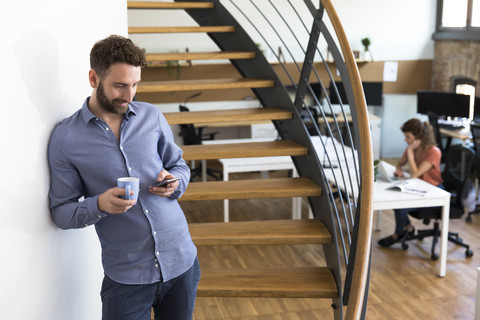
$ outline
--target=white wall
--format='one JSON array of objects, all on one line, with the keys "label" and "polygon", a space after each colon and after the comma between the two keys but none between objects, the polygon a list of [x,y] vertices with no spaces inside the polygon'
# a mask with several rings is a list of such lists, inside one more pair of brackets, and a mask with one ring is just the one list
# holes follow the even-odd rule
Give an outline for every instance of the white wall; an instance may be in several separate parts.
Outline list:
[{"label": "white wall", "polygon": [[435,29],[436,4],[437,0],[424,0],[420,1],[414,0],[395,1],[373,0],[356,1],[350,0],[332,0],[340,18],[353,50],[364,50],[360,40],[368,35],[372,43],[371,48],[374,59],[379,61],[433,59],[433,44],[432,35]]},{"label": "white wall", "polygon": [[[353,50],[364,50],[360,40],[368,35],[372,43],[370,48],[374,59],[379,61],[433,59],[433,41],[431,37],[435,27],[436,0],[410,0],[400,1],[366,0],[362,1],[348,0],[333,0],[332,2],[341,21]],[[216,46],[206,35],[199,35],[194,38],[187,34],[178,34],[176,35],[131,35],[132,39],[151,52],[183,51],[187,42],[190,51],[215,50]],[[133,10],[128,13],[129,22],[131,26],[156,26],[160,20],[163,25],[197,25],[186,13],[180,11],[156,12],[141,10]],[[252,6],[247,4],[246,8],[249,19],[256,21],[263,21],[262,18]],[[273,48],[283,45],[267,25],[261,32],[269,32],[268,39],[274,42]],[[289,31],[280,32],[290,48],[296,48],[296,42],[293,37],[288,37]],[[284,7],[290,8],[286,0],[273,1],[280,10]],[[268,4],[264,4],[267,11],[274,11]],[[254,40],[259,43],[264,43],[258,35]],[[298,26],[300,31],[297,35],[303,35],[303,27]],[[265,1],[255,1],[260,8]],[[227,0],[223,2],[228,8],[232,7]],[[286,60],[290,60],[285,49]],[[252,37],[256,36],[256,32],[252,32]],[[267,46],[263,44],[262,48],[266,50]],[[236,12],[234,8],[231,12]]]},{"label": "white wall", "polygon": [[42,319],[48,320],[101,319],[101,306],[99,293],[103,272],[100,259],[100,247],[93,227],[80,230],[63,231],[54,226],[50,218],[47,195],[49,183],[46,149],[49,137],[55,123],[77,110],[91,90],[88,84],[89,52],[94,42],[112,33],[127,35],[126,0],[77,0],[73,1],[53,0],[44,1],[26,0],[2,2],[0,6],[0,27],[2,31],[2,74],[0,81],[2,96],[2,123],[0,127],[0,139],[2,178],[0,185],[0,320]]},{"label": "white wall", "polygon": [[384,96],[384,105],[380,108],[374,108],[376,115],[380,116],[383,120],[381,124],[381,144],[380,148],[381,152],[381,158],[399,158],[401,157],[406,146],[404,140],[404,136],[400,129],[404,122],[413,117],[417,117],[424,121],[428,120],[426,116],[416,114],[416,95],[400,94],[389,94]]}]

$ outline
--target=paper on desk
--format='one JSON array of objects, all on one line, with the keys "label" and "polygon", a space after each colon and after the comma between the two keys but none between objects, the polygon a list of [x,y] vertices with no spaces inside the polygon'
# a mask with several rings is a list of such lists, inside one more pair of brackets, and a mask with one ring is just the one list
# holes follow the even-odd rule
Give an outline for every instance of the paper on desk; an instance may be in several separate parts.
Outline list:
[{"label": "paper on desk", "polygon": [[392,186],[388,187],[387,190],[391,190],[398,191],[406,193],[413,194],[421,196],[424,196],[428,191],[417,187],[416,184],[415,180],[411,179],[404,179],[406,180],[401,180],[393,183]]}]

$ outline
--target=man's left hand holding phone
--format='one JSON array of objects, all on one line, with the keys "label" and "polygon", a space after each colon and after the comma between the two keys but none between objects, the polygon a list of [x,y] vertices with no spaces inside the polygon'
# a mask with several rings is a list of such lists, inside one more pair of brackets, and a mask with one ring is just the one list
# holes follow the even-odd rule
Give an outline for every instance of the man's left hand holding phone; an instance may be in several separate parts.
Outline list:
[{"label": "man's left hand holding phone", "polygon": [[166,170],[162,170],[157,177],[157,183],[153,186],[149,186],[149,192],[156,195],[164,197],[168,197],[173,194],[173,193],[177,188],[179,186],[179,182],[180,178],[177,178],[170,174]]}]

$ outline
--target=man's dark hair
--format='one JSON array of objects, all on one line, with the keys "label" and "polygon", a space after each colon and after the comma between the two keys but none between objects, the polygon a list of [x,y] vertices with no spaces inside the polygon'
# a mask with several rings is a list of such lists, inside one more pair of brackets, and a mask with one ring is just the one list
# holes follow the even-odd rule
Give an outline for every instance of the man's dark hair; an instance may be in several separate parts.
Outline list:
[{"label": "man's dark hair", "polygon": [[132,40],[116,35],[112,35],[95,43],[90,52],[90,67],[102,78],[104,78],[109,67],[116,63],[124,63],[138,67],[144,67],[146,63],[145,51],[134,44]]}]

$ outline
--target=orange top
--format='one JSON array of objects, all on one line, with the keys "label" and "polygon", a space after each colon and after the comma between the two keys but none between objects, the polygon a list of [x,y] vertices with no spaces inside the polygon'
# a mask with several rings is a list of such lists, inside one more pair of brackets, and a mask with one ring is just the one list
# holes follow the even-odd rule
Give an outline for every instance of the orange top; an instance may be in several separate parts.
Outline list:
[{"label": "orange top", "polygon": [[[415,152],[415,162],[418,168],[418,166],[425,161],[427,161],[433,165],[431,169],[426,172],[421,176],[419,178],[435,186],[439,185],[439,184],[443,183],[443,179],[442,179],[440,167],[441,153],[440,149],[436,146],[432,145],[422,152],[422,153],[418,155]],[[405,149],[404,155],[406,159],[407,156]]]}]

